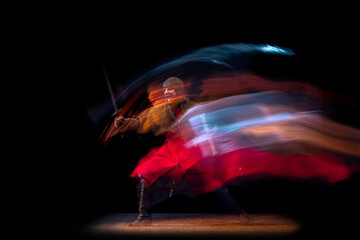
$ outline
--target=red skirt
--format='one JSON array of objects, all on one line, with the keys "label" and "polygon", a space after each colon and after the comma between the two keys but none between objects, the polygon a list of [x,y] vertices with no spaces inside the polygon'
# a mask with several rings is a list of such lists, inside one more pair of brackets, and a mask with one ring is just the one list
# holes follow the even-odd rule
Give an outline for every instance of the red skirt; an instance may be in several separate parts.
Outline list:
[{"label": "red skirt", "polygon": [[328,183],[334,183],[350,177],[351,171],[342,161],[342,159],[335,155],[323,152],[311,155],[295,155],[289,156],[272,154],[253,148],[249,148],[239,149],[223,155],[218,155],[210,157],[203,157],[200,148],[196,147],[187,147],[184,140],[176,138],[170,138],[161,146],[153,149],[144,157],[140,161],[129,177],[136,178],[142,177],[148,185],[153,183],[160,177],[164,177],[175,180],[185,177],[192,192],[199,194],[210,192],[236,179],[241,179],[260,176],[270,176],[291,179],[302,179],[313,178],[320,179]]}]

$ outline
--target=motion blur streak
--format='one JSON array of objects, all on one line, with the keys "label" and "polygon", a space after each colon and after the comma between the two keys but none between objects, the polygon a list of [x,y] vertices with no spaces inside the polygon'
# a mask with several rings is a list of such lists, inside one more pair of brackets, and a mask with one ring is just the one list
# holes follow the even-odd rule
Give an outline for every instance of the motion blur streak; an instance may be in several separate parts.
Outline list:
[{"label": "motion blur streak", "polygon": [[343,94],[319,89],[309,84],[292,81],[277,81],[265,79],[254,74],[247,74],[243,74],[234,76],[227,76],[223,74],[225,76],[204,79],[202,80],[201,91],[199,95],[199,99],[204,99],[211,100],[228,96],[241,94],[255,92],[276,90],[289,93],[300,93],[321,101],[332,102],[339,102],[355,106],[353,97]]},{"label": "motion blur streak", "polygon": [[[273,143],[287,144],[288,150],[295,147],[299,150],[302,148],[306,148],[307,145],[317,148],[332,152],[360,157],[360,130],[340,124],[334,122],[317,115],[308,114],[292,120],[255,126],[242,130],[242,133],[249,137],[259,138],[274,133],[282,140],[277,142],[275,140]],[[289,144],[292,144],[290,149]]]},{"label": "motion blur streak", "polygon": [[[180,131],[188,142],[187,146],[193,145],[197,145],[201,147],[203,153],[207,154],[215,151],[210,149],[215,147],[217,154],[223,154],[243,148],[250,147],[256,147],[265,151],[281,154],[297,154],[304,153],[311,154],[310,149],[315,150],[320,149],[337,153],[360,157],[360,130],[329,120],[319,115],[320,111],[300,111],[292,106],[285,93],[265,93],[250,94],[225,98],[207,103],[202,103],[189,110],[184,116],[179,119]],[[211,147],[207,142],[212,141]],[[296,97],[292,101],[296,102]]]},{"label": "motion blur streak", "polygon": [[[251,74],[244,74],[230,77],[223,73],[224,77],[208,78],[202,79],[200,82],[201,85],[199,93],[189,93],[190,90],[186,93],[198,103],[209,102],[231,96],[238,96],[245,100],[246,94],[253,93],[270,92],[277,93],[278,97],[283,96],[281,100],[277,100],[283,107],[287,106],[291,108],[302,109],[302,111],[320,111],[325,113],[327,104],[333,102],[339,102],[351,106],[355,106],[354,99],[344,94],[322,90],[309,84],[297,82],[281,82],[273,81]],[[140,93],[135,94],[124,104],[123,109],[120,114],[130,117],[146,117],[147,112],[153,109],[156,113],[157,118],[163,118],[162,113],[164,109],[169,108],[164,101],[164,96],[162,87],[156,86],[147,89],[150,106],[147,110],[142,111],[147,103],[145,100],[135,107],[140,98]],[[125,131],[130,126],[122,126],[122,129],[110,129],[104,139],[104,143],[112,136],[120,131]],[[256,96],[259,98],[254,98],[254,95],[246,101],[257,103],[264,101],[261,98],[266,96],[266,94]],[[142,133],[147,132],[152,122],[148,119],[142,129]],[[189,80],[184,89],[189,89],[193,85],[199,83]],[[166,129],[157,133],[162,134]],[[227,106],[233,106],[231,103]]]},{"label": "motion blur streak", "polygon": [[[224,185],[232,184],[247,178],[267,175],[293,179],[305,178],[320,179],[329,183],[334,183],[348,178],[360,170],[360,130],[335,119],[331,113],[334,105],[343,106],[349,111],[357,109],[354,98],[345,94],[321,89],[313,85],[292,79],[291,74],[286,78],[266,77],[247,67],[252,61],[252,57],[258,54],[279,55],[288,58],[296,57],[295,53],[288,49],[267,45],[237,44],[224,44],[218,46],[203,48],[169,62],[150,71],[135,81],[121,95],[121,111],[117,115],[117,119],[128,118],[118,127],[111,118],[100,139],[107,144],[113,136],[133,128],[136,122],[136,132],[143,134],[152,131],[155,136],[171,133],[163,145],[154,148],[140,160],[131,177],[136,178],[140,175],[146,179],[148,184],[154,183],[158,178],[181,179],[185,178],[191,192],[196,195],[214,190]],[[174,76],[181,78],[185,85],[183,95],[194,101],[194,105],[180,115],[175,115],[172,109],[176,109],[176,103],[165,102],[162,84],[166,78]],[[128,99],[122,97],[129,94]]]},{"label": "motion blur streak", "polygon": [[[207,66],[205,72],[210,74],[216,69],[222,69],[222,73],[228,73],[234,71],[241,71],[248,68],[248,65],[252,56],[259,54],[293,56],[297,55],[292,50],[285,48],[263,44],[259,45],[242,43],[230,43],[218,45],[203,47],[183,56],[176,57],[159,66],[156,67],[140,76],[139,78],[132,80],[124,90],[115,94],[115,100],[118,105],[123,105],[134,95],[143,89],[144,86],[150,85],[166,75],[178,76],[179,71],[192,76],[193,78],[197,73],[193,70],[197,68],[195,65],[199,63],[206,64]],[[94,123],[103,117],[108,114],[113,110],[113,105],[111,101],[108,101],[108,103],[88,109],[88,113]],[[157,96],[156,91],[152,95]],[[199,80],[193,80],[197,82]]]}]

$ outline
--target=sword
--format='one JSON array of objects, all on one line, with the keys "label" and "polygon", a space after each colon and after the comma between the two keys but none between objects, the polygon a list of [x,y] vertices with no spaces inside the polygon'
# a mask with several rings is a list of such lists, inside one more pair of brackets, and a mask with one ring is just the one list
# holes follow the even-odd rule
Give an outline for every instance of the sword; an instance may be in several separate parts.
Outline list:
[{"label": "sword", "polygon": [[116,104],[113,92],[111,87],[110,82],[108,78],[108,76],[104,66],[102,64],[102,67],[104,74],[107,85],[111,98],[114,108],[114,112],[115,111],[112,115],[113,116],[117,115],[122,109],[123,108],[119,109],[118,109]]}]

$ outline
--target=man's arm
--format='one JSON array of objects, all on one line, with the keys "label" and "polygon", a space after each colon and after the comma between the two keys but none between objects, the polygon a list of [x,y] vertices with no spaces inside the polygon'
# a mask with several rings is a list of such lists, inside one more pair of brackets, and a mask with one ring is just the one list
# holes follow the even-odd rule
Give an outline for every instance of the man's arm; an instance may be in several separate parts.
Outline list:
[{"label": "man's arm", "polygon": [[114,120],[114,126],[117,128],[123,126],[127,129],[125,130],[138,130],[142,123],[142,117],[134,118],[124,118],[124,117],[120,115],[121,116],[117,116]]},{"label": "man's arm", "polygon": [[[122,132],[130,130],[134,130],[138,132],[146,132],[151,130],[151,117],[150,117],[152,108],[148,108],[139,114],[135,115],[134,116],[134,117],[127,118],[122,116],[123,115],[119,115],[115,118],[113,123],[114,127]],[[145,131],[143,130],[148,129]]]}]

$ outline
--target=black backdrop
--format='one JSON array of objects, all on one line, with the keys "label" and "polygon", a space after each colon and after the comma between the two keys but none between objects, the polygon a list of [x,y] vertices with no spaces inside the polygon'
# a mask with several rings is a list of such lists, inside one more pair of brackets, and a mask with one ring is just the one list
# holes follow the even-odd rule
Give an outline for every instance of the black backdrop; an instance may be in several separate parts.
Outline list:
[{"label": "black backdrop", "polygon": [[[306,64],[310,83],[328,90],[333,90],[357,97],[356,84],[356,68],[358,53],[355,43],[357,38],[352,15],[340,21],[331,14],[320,18],[317,11],[306,14],[293,15],[291,11],[284,15],[256,12],[240,17],[238,12],[229,10],[226,18],[220,17],[217,10],[200,14],[199,10],[188,13],[159,10],[155,12],[134,11],[130,16],[118,13],[96,15],[95,13],[79,14],[75,11],[66,22],[59,20],[52,25],[51,40],[46,45],[45,56],[50,56],[53,61],[41,60],[48,65],[49,94],[47,101],[56,104],[44,122],[51,120],[48,130],[50,151],[45,153],[46,178],[41,180],[47,182],[52,201],[48,208],[54,220],[59,224],[55,235],[67,237],[85,225],[106,213],[137,212],[137,203],[135,187],[128,177],[136,162],[148,149],[152,140],[150,136],[127,135],[126,143],[105,147],[98,141],[105,122],[93,123],[87,112],[88,107],[110,98],[101,66],[105,67],[114,90],[123,83],[133,80],[162,63],[202,47],[226,43],[266,43],[293,49]],[[358,175],[350,179],[330,187],[306,182],[292,182],[275,179],[262,179],[251,181],[231,190],[235,197],[249,213],[281,213],[294,217],[302,223],[308,231],[318,229],[323,233],[339,226],[346,231],[358,233],[359,221],[358,198],[355,191],[359,185]],[[157,212],[222,212],[227,211],[211,193],[194,199],[178,196],[164,202],[155,207]],[[357,109],[336,106],[333,117],[358,128]]]}]

